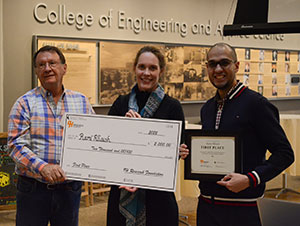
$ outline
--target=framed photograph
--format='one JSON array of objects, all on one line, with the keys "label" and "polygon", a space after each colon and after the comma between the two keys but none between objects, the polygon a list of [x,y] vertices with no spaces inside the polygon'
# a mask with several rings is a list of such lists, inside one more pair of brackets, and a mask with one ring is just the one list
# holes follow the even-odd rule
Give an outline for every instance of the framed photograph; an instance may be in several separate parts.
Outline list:
[{"label": "framed photograph", "polygon": [[246,72],[250,72],[250,63],[249,62],[245,62],[245,67],[244,71]]},{"label": "framed photograph", "polygon": [[258,86],[258,89],[257,90],[259,94],[263,95],[263,86]]},{"label": "framed photograph", "polygon": [[250,49],[246,48],[248,49],[245,49],[245,58],[246,60],[250,60]]},{"label": "framed photograph", "polygon": [[238,135],[231,132],[209,131],[197,130],[193,129],[191,130],[186,130],[186,137],[185,141],[190,151],[190,153],[186,159],[185,164],[184,175],[185,179],[205,181],[218,181],[226,175],[233,172],[240,173],[242,168],[242,152]]},{"label": "framed photograph", "polygon": [[277,50],[273,50],[272,53],[272,61],[277,61],[278,57],[278,51]]},{"label": "framed photograph", "polygon": [[264,50],[260,50],[259,53],[259,60],[264,60]]},{"label": "framed photograph", "polygon": [[285,61],[290,61],[290,51],[285,51]]},{"label": "framed photograph", "polygon": [[277,63],[272,63],[271,71],[272,73],[276,73],[277,71]]}]

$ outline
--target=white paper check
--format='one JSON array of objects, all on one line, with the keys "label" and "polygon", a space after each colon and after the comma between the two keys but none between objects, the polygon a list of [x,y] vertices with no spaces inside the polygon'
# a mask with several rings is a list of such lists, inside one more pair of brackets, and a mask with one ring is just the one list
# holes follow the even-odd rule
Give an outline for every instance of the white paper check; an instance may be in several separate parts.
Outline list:
[{"label": "white paper check", "polygon": [[68,179],[75,180],[90,181],[98,183],[133,186],[141,188],[169,191],[175,191],[176,185],[177,167],[179,154],[178,148],[180,144],[181,128],[181,121],[122,117],[115,116],[89,115],[67,113],[65,118],[61,162],[61,166],[65,172]]}]

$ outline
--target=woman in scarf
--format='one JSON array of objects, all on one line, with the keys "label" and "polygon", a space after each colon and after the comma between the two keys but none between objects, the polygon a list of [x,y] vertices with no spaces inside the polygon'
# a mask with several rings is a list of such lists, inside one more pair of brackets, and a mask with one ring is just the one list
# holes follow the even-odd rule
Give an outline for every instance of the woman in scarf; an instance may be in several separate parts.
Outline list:
[{"label": "woman in scarf", "polygon": [[[164,90],[159,83],[159,79],[164,72],[166,63],[163,55],[158,49],[152,46],[145,46],[138,51],[134,63],[134,71],[136,75],[137,84],[132,89],[131,93],[119,96],[110,109],[109,115],[132,117],[156,118],[161,119],[178,120],[182,120],[182,128],[184,128],[184,115],[181,105],[179,101],[165,94]],[[111,189],[108,202],[107,222],[107,226],[174,226],[178,225],[178,208],[174,193],[154,190],[140,189],[134,187],[116,186],[111,186]],[[180,154],[181,158],[185,158],[188,154],[185,148],[180,148]],[[180,138],[183,142],[183,131]]]}]

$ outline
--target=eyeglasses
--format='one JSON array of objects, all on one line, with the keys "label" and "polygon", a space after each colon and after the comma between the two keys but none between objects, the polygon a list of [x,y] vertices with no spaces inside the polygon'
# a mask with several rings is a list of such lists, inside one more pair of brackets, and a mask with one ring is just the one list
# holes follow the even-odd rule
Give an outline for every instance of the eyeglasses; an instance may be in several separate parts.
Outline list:
[{"label": "eyeglasses", "polygon": [[233,63],[237,62],[232,60],[227,59],[223,59],[219,61],[215,61],[211,60],[207,62],[208,67],[214,69],[218,66],[216,65],[220,65],[223,69],[224,68],[228,66],[232,63]]},{"label": "eyeglasses", "polygon": [[42,63],[37,65],[37,68],[41,70],[45,70],[47,63],[48,65],[51,69],[57,68],[56,67],[61,63],[57,62],[52,61],[54,62],[50,62]]}]

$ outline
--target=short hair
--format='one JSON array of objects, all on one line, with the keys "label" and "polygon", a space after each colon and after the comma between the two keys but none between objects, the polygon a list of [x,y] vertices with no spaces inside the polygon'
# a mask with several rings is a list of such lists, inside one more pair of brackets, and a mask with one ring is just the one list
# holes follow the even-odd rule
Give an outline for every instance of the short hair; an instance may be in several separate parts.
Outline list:
[{"label": "short hair", "polygon": [[60,49],[54,46],[47,45],[42,47],[34,54],[33,60],[33,64],[35,68],[36,66],[36,59],[39,53],[44,52],[56,52],[59,56],[61,64],[65,64],[66,62],[65,58],[63,54]]},{"label": "short hair", "polygon": [[221,43],[217,43],[210,47],[210,48],[207,53],[206,57],[208,60],[208,55],[213,48],[216,47],[228,47],[231,51],[232,57],[235,63],[237,60],[237,56],[235,48],[230,45],[226,43],[220,42]]},{"label": "short hair", "polygon": [[161,70],[164,70],[165,66],[166,66],[166,62],[164,56],[159,49],[153,46],[146,46],[142,47],[137,53],[134,61],[134,66],[135,68],[138,62],[138,58],[139,60],[140,55],[146,52],[151,52],[153,54],[157,57],[159,61],[159,65]]}]

